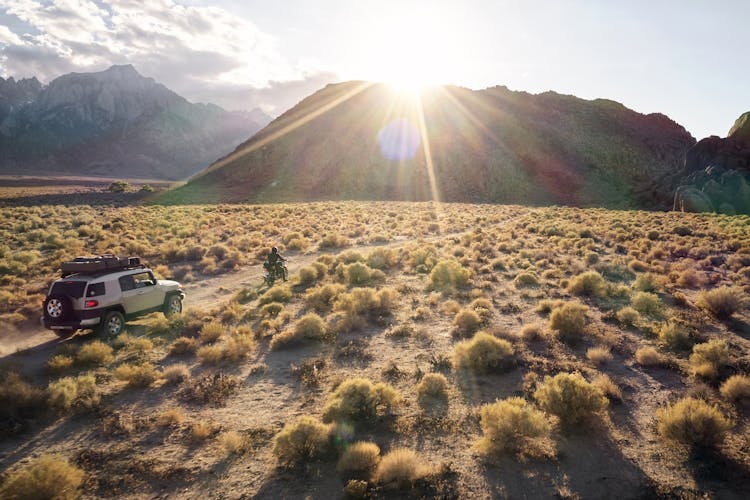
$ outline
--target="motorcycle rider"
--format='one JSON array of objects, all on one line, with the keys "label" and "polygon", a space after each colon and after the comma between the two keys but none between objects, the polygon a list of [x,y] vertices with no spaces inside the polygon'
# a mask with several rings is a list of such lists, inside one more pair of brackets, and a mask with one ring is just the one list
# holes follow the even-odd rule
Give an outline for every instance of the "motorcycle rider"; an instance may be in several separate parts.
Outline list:
[{"label": "motorcycle rider", "polygon": [[286,273],[282,263],[287,261],[278,253],[278,248],[274,246],[269,254],[268,254],[266,262],[264,264],[265,269],[270,273],[281,271],[284,280],[286,280]]}]

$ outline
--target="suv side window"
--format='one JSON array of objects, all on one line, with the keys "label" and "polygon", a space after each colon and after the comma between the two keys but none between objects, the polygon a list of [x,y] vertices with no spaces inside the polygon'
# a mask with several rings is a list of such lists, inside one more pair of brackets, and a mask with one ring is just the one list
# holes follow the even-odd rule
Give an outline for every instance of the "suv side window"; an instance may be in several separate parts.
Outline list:
[{"label": "suv side window", "polygon": [[132,275],[127,275],[119,278],[119,282],[121,291],[126,291],[131,290],[135,288],[135,283]]},{"label": "suv side window", "polygon": [[136,288],[141,288],[150,286],[154,286],[156,284],[154,279],[150,272],[144,272],[132,275],[133,280]]},{"label": "suv side window", "polygon": [[105,285],[103,281],[98,283],[93,283],[89,284],[86,293],[86,297],[92,297],[101,296],[105,294]]}]

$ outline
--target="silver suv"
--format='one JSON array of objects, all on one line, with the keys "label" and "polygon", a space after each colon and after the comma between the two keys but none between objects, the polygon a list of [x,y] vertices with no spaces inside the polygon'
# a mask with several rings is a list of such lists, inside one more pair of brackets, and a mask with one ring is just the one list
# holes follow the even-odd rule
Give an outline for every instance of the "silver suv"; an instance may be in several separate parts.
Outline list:
[{"label": "silver suv", "polygon": [[[179,282],[167,280],[157,280],[150,269],[140,264],[138,258],[124,259],[115,259],[114,264],[105,261],[101,258],[78,259],[72,263],[63,263],[63,277],[53,282],[43,305],[43,316],[41,320],[44,327],[53,331],[60,337],[68,337],[79,329],[93,329],[104,336],[116,336],[121,332],[126,321],[149,313],[161,311],[167,317],[182,311],[182,301],[186,297]],[[89,269],[104,268],[97,270],[87,270],[65,274],[66,264],[77,264],[77,269]],[[100,266],[92,262],[106,262]]]}]

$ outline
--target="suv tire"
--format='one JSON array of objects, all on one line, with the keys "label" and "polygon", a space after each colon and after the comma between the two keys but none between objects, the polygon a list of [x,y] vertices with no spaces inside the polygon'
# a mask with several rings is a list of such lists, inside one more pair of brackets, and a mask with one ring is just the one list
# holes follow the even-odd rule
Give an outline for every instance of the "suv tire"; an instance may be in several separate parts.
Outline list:
[{"label": "suv tire", "polygon": [[104,316],[102,322],[97,330],[98,334],[106,338],[113,338],[119,335],[122,331],[124,329],[125,321],[123,314],[118,311],[109,311]]},{"label": "suv tire", "polygon": [[179,295],[174,294],[167,296],[163,309],[164,316],[168,318],[175,314],[178,314],[182,312],[182,299]]},{"label": "suv tire", "polygon": [[72,303],[69,297],[64,295],[52,295],[47,297],[43,304],[44,314],[47,318],[57,321],[64,321],[69,317],[72,311]]}]

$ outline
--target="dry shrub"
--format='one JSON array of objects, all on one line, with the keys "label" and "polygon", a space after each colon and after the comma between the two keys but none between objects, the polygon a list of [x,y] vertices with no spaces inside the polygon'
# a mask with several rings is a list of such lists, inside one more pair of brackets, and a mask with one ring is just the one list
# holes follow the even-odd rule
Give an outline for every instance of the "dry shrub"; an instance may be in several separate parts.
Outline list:
[{"label": "dry shrub", "polygon": [[518,274],[513,281],[517,288],[534,288],[539,286],[539,281],[538,277],[534,274],[527,272],[523,272]]},{"label": "dry shrub", "polygon": [[578,296],[599,297],[605,296],[607,292],[607,284],[603,277],[596,271],[591,270],[578,275],[571,279],[567,289],[571,293]]},{"label": "dry shrub", "polygon": [[178,408],[171,408],[161,412],[157,418],[157,425],[164,427],[175,427],[181,425],[185,420],[185,416],[183,412]]},{"label": "dry shrub", "polygon": [[307,306],[319,313],[324,313],[332,309],[335,299],[347,289],[342,284],[327,284],[308,290],[305,296],[305,302]]},{"label": "dry shrub", "polygon": [[366,265],[360,262],[355,262],[351,264],[344,265],[342,269],[343,277],[350,286],[366,286],[374,282],[379,282],[384,280],[385,276],[383,272],[377,269],[373,270]]},{"label": "dry shrub", "polygon": [[638,364],[644,366],[665,366],[667,363],[667,359],[653,347],[647,346],[638,349],[635,353],[635,359]]},{"label": "dry shrub", "polygon": [[679,324],[673,321],[668,322],[663,324],[659,330],[659,340],[665,345],[674,350],[681,350],[689,348],[692,342],[689,333]]},{"label": "dry shrub", "polygon": [[637,292],[632,296],[631,301],[632,307],[642,314],[654,316],[658,314],[662,306],[662,304],[658,296],[652,293],[646,292]]},{"label": "dry shrub", "polygon": [[695,288],[701,285],[703,281],[702,277],[697,271],[692,268],[688,268],[678,275],[677,280],[677,284],[682,287],[691,288]]},{"label": "dry shrub", "polygon": [[42,388],[32,385],[15,372],[8,372],[0,375],[0,424],[4,428],[0,428],[0,438],[4,432],[14,430],[5,428],[6,423],[14,422],[18,423],[34,417],[47,409],[47,395]]},{"label": "dry shrub", "polygon": [[247,327],[239,327],[232,332],[224,344],[224,357],[230,361],[235,362],[245,358],[255,349],[256,344],[251,330]]},{"label": "dry shrub", "polygon": [[398,263],[398,254],[392,249],[380,247],[373,250],[367,255],[366,261],[368,266],[374,269],[386,270],[397,265]]},{"label": "dry shrub", "polygon": [[190,378],[190,371],[186,365],[182,363],[177,363],[164,368],[162,371],[161,377],[169,384],[173,385],[178,384]]},{"label": "dry shrub", "polygon": [[481,409],[481,425],[484,436],[476,443],[476,447],[479,452],[486,455],[498,455],[506,453],[518,453],[523,452],[534,455],[550,448],[552,425],[549,419],[544,413],[522,398],[518,397],[513,397],[484,405]]},{"label": "dry shrub", "polygon": [[303,416],[292,424],[286,424],[276,437],[273,452],[277,457],[282,465],[291,466],[298,464],[306,460],[317,458],[327,453],[330,449],[330,440],[332,424],[323,424],[316,419],[308,416]]},{"label": "dry shrub", "polygon": [[370,421],[376,419],[379,415],[388,414],[392,408],[400,402],[401,397],[397,390],[385,383],[376,383],[364,378],[354,378],[343,381],[330,396],[323,410],[323,421],[327,422],[334,421],[357,420]]},{"label": "dry shrub", "polygon": [[429,373],[423,376],[416,388],[418,399],[422,402],[426,402],[431,399],[436,400],[443,400],[447,399],[448,381],[445,376],[439,373]]},{"label": "dry shrub", "polygon": [[262,306],[260,310],[260,315],[263,317],[275,317],[279,315],[283,310],[285,306],[283,304],[276,302],[272,302]]},{"label": "dry shrub", "polygon": [[717,377],[721,369],[730,362],[730,355],[728,346],[725,340],[717,339],[713,339],[705,343],[697,344],[693,347],[693,351],[689,359],[691,365],[695,374],[702,377],[712,379]]},{"label": "dry shrub", "polygon": [[45,367],[48,372],[54,374],[58,374],[66,371],[72,367],[73,363],[73,359],[71,356],[63,354],[59,354],[54,356],[46,363]]},{"label": "dry shrub", "polygon": [[151,363],[143,363],[141,364],[124,364],[117,367],[114,372],[114,375],[116,379],[126,382],[128,387],[146,387],[152,384],[159,377],[159,373]]},{"label": "dry shrub", "polygon": [[453,358],[454,366],[458,369],[466,369],[478,372],[484,372],[499,371],[507,369],[514,363],[514,348],[507,340],[497,338],[485,332],[478,332],[472,339],[459,342],[454,347]]},{"label": "dry shrub", "polygon": [[232,430],[219,434],[218,443],[224,454],[226,456],[243,454],[248,448],[248,442],[247,438],[237,431]]},{"label": "dry shrub", "polygon": [[430,273],[428,289],[438,291],[445,293],[451,293],[455,292],[457,288],[466,287],[471,276],[471,272],[467,269],[463,268],[460,263],[454,260],[441,260],[433,267]]},{"label": "dry shrub", "polygon": [[593,385],[600,389],[603,394],[611,401],[622,401],[622,392],[617,384],[606,374],[599,374],[592,381]]},{"label": "dry shrub", "polygon": [[343,489],[344,497],[350,499],[364,499],[368,498],[368,481],[364,480],[354,479],[350,479],[347,483]]},{"label": "dry shrub", "polygon": [[239,378],[219,372],[211,374],[208,374],[198,379],[193,379],[193,383],[186,386],[182,393],[182,397],[188,401],[205,404],[210,403],[218,405],[222,403],[239,389],[241,382]]},{"label": "dry shrub", "polygon": [[203,364],[210,365],[214,365],[220,363],[224,358],[224,349],[222,345],[215,344],[213,345],[209,345],[203,346],[198,349],[196,354]]},{"label": "dry shrub", "polygon": [[371,442],[359,441],[351,444],[342,454],[337,465],[338,471],[347,475],[361,475],[367,477],[376,467],[380,459],[380,449],[377,444]]},{"label": "dry shrub", "polygon": [[431,469],[424,465],[425,460],[418,455],[415,451],[407,448],[396,448],[383,456],[378,465],[374,475],[374,480],[378,483],[388,487],[399,489],[405,489],[410,488],[415,481],[425,477],[431,473]]},{"label": "dry shrub", "polygon": [[538,340],[544,337],[544,326],[539,323],[524,325],[520,332],[520,337],[527,341],[531,341]]},{"label": "dry shrub", "polygon": [[317,281],[321,276],[319,273],[317,268],[313,266],[306,266],[299,269],[298,281],[300,285],[306,287],[311,285]]},{"label": "dry shrub", "polygon": [[153,349],[153,343],[150,339],[143,337],[133,337],[127,334],[122,334],[115,340],[115,344],[125,354],[137,357],[143,357],[150,351]]},{"label": "dry shrub", "polygon": [[470,336],[478,330],[482,324],[482,320],[479,315],[472,309],[462,309],[455,315],[453,323],[454,327],[453,334],[454,337],[466,337]]},{"label": "dry shrub", "polygon": [[49,454],[43,454],[25,466],[8,476],[0,490],[0,498],[11,499],[48,499],[65,500],[78,498],[80,489],[85,477],[84,472],[61,457]]},{"label": "dry shrub", "polygon": [[620,324],[627,326],[632,326],[636,324],[640,319],[640,313],[632,307],[626,306],[618,311],[616,314],[616,317]]},{"label": "dry shrub", "polygon": [[589,308],[585,305],[579,302],[566,302],[563,305],[552,310],[549,323],[550,328],[558,333],[564,339],[576,339],[582,337],[586,326],[586,318]]},{"label": "dry shrub", "polygon": [[200,340],[204,343],[212,343],[217,341],[225,334],[225,329],[221,322],[214,321],[205,324],[200,328],[199,335]]},{"label": "dry shrub", "polygon": [[341,294],[337,298],[332,309],[339,314],[334,330],[339,332],[362,328],[368,321],[375,322],[390,314],[396,304],[397,292],[389,288],[384,288],[378,291],[371,288],[354,288],[350,292]]},{"label": "dry shrub", "polygon": [[329,233],[324,236],[319,243],[319,250],[323,250],[340,248],[349,245],[350,241],[346,237],[334,232],[335,233]]},{"label": "dry shrub", "polygon": [[111,363],[113,359],[113,349],[108,345],[98,340],[94,340],[82,346],[76,355],[76,364],[83,366],[99,366]]},{"label": "dry shrub", "polygon": [[552,377],[546,376],[543,383],[534,393],[534,397],[544,410],[557,416],[564,425],[575,425],[596,415],[607,407],[607,400],[599,388],[585,380],[580,373],[560,373]]},{"label": "dry shrub", "polygon": [[310,340],[316,341],[320,341],[325,339],[327,332],[327,328],[325,323],[321,317],[314,313],[308,313],[299,319],[292,325],[291,329],[274,336],[269,347],[273,350],[284,348]]},{"label": "dry shrub", "polygon": [[636,259],[632,259],[628,264],[628,268],[634,272],[641,273],[648,271],[650,268],[648,264],[644,262],[640,261]]},{"label": "dry shrub", "polygon": [[201,442],[205,440],[213,434],[214,430],[213,426],[208,422],[200,421],[194,423],[190,428],[190,437],[192,441],[197,442]]},{"label": "dry shrub", "polygon": [[275,285],[262,294],[258,300],[259,306],[273,302],[287,303],[292,297],[292,291],[287,285]]},{"label": "dry shrub", "polygon": [[726,433],[731,427],[731,422],[721,413],[717,407],[709,404],[701,399],[685,398],[672,405],[668,406],[657,411],[658,428],[659,432],[664,438],[697,447],[714,447],[722,442]]},{"label": "dry shrub", "polygon": [[659,290],[663,285],[664,279],[653,273],[645,273],[643,274],[639,274],[633,284],[633,288],[638,291],[649,292],[655,292]]},{"label": "dry shrub", "polygon": [[613,356],[609,348],[605,346],[595,346],[597,347],[592,347],[587,350],[586,355],[587,359],[593,363],[597,365],[606,363],[612,360]]},{"label": "dry shrub", "polygon": [[708,311],[719,319],[728,319],[736,312],[743,308],[745,303],[745,294],[741,287],[737,287],[725,286],[711,290],[700,292],[697,302],[698,306]]},{"label": "dry shrub", "polygon": [[178,337],[172,344],[170,348],[170,354],[177,356],[185,355],[194,353],[197,348],[197,343],[196,339],[191,338],[187,337]]},{"label": "dry shrub", "polygon": [[565,301],[562,300],[544,299],[537,304],[537,306],[534,311],[541,314],[547,314],[551,312],[551,311],[564,305]]},{"label": "dry shrub", "polygon": [[733,402],[737,402],[743,400],[747,401],[750,400],[750,377],[745,375],[734,375],[730,377],[721,385],[720,390],[721,395],[726,399]]},{"label": "dry shrub", "polygon": [[69,409],[73,407],[94,408],[99,404],[101,397],[94,375],[80,375],[76,377],[65,377],[50,383],[48,387],[49,399],[50,405],[61,409]]}]

